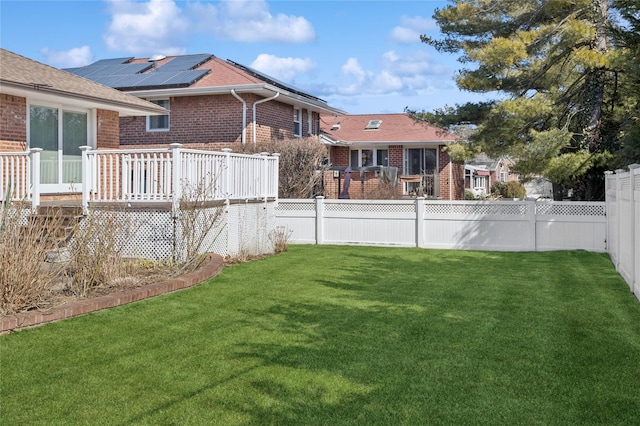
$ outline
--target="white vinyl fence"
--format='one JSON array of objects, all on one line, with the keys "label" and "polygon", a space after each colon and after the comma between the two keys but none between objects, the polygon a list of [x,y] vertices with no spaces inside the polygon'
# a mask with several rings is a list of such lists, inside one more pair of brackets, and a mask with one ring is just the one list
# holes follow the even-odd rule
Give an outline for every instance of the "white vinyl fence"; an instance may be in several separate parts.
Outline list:
[{"label": "white vinyl fence", "polygon": [[608,173],[606,177],[606,198],[608,217],[607,226],[608,242],[607,246],[609,254],[617,270],[627,283],[634,294],[640,301],[640,164],[629,165],[629,171],[619,170],[615,173]]},{"label": "white vinyl fence", "polygon": [[607,252],[605,202],[501,201],[486,202],[480,201],[433,201],[420,198],[411,200],[331,200],[320,197],[314,200],[300,199],[279,199],[276,211],[276,226],[286,227],[291,233],[290,242],[301,244],[336,244],[396,246],[430,248],[510,251],[585,250],[599,252]]}]

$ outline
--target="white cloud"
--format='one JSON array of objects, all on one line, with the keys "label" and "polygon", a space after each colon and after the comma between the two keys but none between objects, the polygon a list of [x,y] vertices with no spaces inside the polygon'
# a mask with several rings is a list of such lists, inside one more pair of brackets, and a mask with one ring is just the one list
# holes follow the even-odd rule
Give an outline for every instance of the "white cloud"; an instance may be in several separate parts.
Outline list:
[{"label": "white cloud", "polygon": [[420,35],[438,28],[437,25],[433,19],[427,19],[420,17],[409,17],[403,16],[401,19],[401,25],[393,28],[390,35],[392,41],[405,44],[417,43],[421,43]]},{"label": "white cloud", "polygon": [[67,51],[52,51],[45,47],[41,49],[41,52],[45,58],[44,62],[50,65],[60,68],[67,68],[83,66],[93,62],[93,55],[88,45],[76,48],[73,48]]},{"label": "white cloud", "polygon": [[147,2],[138,2],[131,0],[109,0],[112,13],[112,19],[103,38],[108,50],[128,52],[135,55],[150,55],[156,53],[160,53],[168,55],[182,54],[186,52],[182,38],[190,27],[188,20],[184,17],[182,11],[173,1],[161,0],[151,0]]},{"label": "white cloud", "polygon": [[347,61],[341,68],[341,71],[346,75],[350,75],[354,76],[359,84],[363,83],[367,77],[366,73],[356,58],[351,57]]},{"label": "white cloud", "polygon": [[250,66],[268,75],[286,82],[292,82],[298,74],[307,73],[315,69],[315,63],[309,59],[295,58],[290,57],[284,58],[268,54],[260,54]]},{"label": "white cloud", "polygon": [[219,38],[241,42],[269,42],[298,43],[315,41],[316,36],[315,31],[311,23],[303,17],[299,16],[281,14],[273,15],[269,12],[268,3],[263,0],[221,0],[218,6],[207,4],[197,3],[189,5],[189,9],[197,23],[196,28],[203,31],[211,32]]},{"label": "white cloud", "polygon": [[446,75],[446,68],[438,64],[434,66],[428,54],[424,52],[418,51],[402,55],[393,50],[384,53],[381,57],[380,64],[381,68],[377,71],[365,70],[356,57],[349,58],[341,67],[342,78],[338,83],[321,88],[323,93],[333,95],[373,94],[377,95],[402,93],[407,94],[415,94],[431,88],[440,80],[450,80],[450,75]]}]

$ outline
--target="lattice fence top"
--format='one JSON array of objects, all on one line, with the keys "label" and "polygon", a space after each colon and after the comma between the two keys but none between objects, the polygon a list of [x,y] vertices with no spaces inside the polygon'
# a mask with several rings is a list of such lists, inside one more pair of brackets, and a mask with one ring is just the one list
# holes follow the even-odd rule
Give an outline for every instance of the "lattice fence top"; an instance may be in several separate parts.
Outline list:
[{"label": "lattice fence top", "polygon": [[324,208],[326,212],[351,212],[374,213],[392,214],[401,213],[415,213],[415,203],[370,203],[350,202],[348,203],[325,203]]},{"label": "lattice fence top", "polygon": [[457,203],[453,204],[443,203],[432,204],[428,203],[425,204],[425,214],[458,214],[481,215],[523,215],[527,214],[527,204],[520,203],[508,204],[480,203],[474,202],[472,203]]},{"label": "lattice fence top", "polygon": [[288,211],[315,211],[315,201],[311,200],[307,202],[301,201],[284,201],[280,200],[277,205],[276,210],[281,212]]},{"label": "lattice fence top", "polygon": [[570,216],[605,216],[605,204],[581,203],[538,203],[536,206],[536,214],[545,215]]}]

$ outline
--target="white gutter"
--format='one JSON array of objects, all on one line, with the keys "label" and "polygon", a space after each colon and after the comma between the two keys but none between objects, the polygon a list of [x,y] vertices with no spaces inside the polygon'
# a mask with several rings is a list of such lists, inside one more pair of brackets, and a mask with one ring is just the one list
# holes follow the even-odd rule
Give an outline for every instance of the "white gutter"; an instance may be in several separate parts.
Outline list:
[{"label": "white gutter", "polygon": [[252,128],[253,134],[253,141],[254,147],[256,144],[257,132],[256,125],[257,127],[256,109],[256,105],[262,103],[276,99],[280,94],[279,90],[274,96],[260,100],[257,101],[253,103],[252,111],[253,115],[253,124]]},{"label": "white gutter", "polygon": [[245,146],[246,142],[246,134],[247,116],[246,112],[247,108],[246,101],[241,98],[236,92],[235,89],[231,89],[231,94],[239,100],[242,104],[242,131],[241,142],[242,146]]}]

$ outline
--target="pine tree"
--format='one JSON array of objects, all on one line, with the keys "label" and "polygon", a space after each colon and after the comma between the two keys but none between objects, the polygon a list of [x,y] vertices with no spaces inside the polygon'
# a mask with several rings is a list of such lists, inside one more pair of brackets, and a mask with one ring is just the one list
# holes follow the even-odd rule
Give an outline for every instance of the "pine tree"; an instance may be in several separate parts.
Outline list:
[{"label": "pine tree", "polygon": [[[444,37],[438,39],[422,36],[422,41],[443,52],[458,53],[463,66],[456,81],[461,89],[477,92],[495,92],[497,100],[489,105],[478,118],[478,128],[471,138],[490,156],[509,155],[518,161],[515,169],[522,175],[544,175],[554,182],[556,198],[562,197],[562,187],[572,188],[575,199],[598,199],[603,197],[603,173],[618,147],[616,142],[619,126],[615,114],[619,96],[618,85],[620,66],[611,36],[612,23],[609,0],[458,0],[453,4],[436,11],[434,16]],[[465,105],[447,114],[438,114],[442,120],[452,122],[455,117],[471,109],[471,105]]]}]

